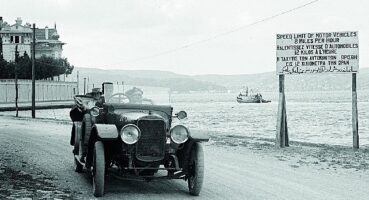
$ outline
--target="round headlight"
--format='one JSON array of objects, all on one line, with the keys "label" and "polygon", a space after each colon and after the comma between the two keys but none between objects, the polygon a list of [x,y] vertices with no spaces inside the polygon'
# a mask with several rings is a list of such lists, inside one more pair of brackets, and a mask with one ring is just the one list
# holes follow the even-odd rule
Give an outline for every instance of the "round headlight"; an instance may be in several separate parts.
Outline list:
[{"label": "round headlight", "polygon": [[91,112],[90,110],[91,115],[95,117],[98,116],[100,111],[98,107],[95,107],[91,108]]},{"label": "round headlight", "polygon": [[184,126],[182,125],[178,125],[174,127],[170,130],[170,136],[172,141],[178,144],[181,144],[187,141],[188,139],[188,134],[189,136],[188,129]]},{"label": "round headlight", "polygon": [[139,129],[136,125],[130,124],[128,124],[123,127],[121,131],[121,138],[124,143],[128,144],[132,144],[136,143],[139,139],[141,134]]}]

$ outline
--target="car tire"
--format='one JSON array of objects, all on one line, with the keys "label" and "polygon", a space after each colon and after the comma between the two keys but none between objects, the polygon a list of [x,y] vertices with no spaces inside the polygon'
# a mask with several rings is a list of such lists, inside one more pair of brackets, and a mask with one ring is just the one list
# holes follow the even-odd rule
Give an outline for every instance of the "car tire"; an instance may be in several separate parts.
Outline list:
[{"label": "car tire", "polygon": [[202,145],[199,143],[193,143],[192,148],[189,160],[188,173],[188,183],[189,193],[194,196],[198,196],[199,195],[202,188],[204,176],[204,154]]},{"label": "car tire", "polygon": [[103,196],[104,192],[105,172],[105,155],[104,146],[102,142],[101,141],[97,141],[94,146],[93,165],[93,172],[92,170],[93,176],[93,192],[95,197],[99,197]]},{"label": "car tire", "polygon": [[81,173],[83,170],[83,165],[76,159],[75,155],[79,155],[80,153],[80,145],[81,141],[80,138],[81,134],[78,130],[77,126],[73,127],[75,128],[74,141],[74,154],[75,170],[76,172]]},{"label": "car tire", "polygon": [[74,144],[74,149],[73,151],[74,155],[79,155],[80,136],[81,134],[78,129],[77,125],[73,125],[74,138],[73,139],[74,141],[73,146]]},{"label": "car tire", "polygon": [[85,114],[83,120],[83,127],[82,132],[83,130],[83,137],[82,137],[84,144],[85,145],[87,146],[89,138],[90,138],[91,130],[92,130],[92,126],[91,115],[89,114]]},{"label": "car tire", "polygon": [[88,145],[92,128],[91,114],[85,113],[82,122],[82,127],[80,139],[79,148],[79,157],[80,161],[86,164],[86,159],[88,152]]}]

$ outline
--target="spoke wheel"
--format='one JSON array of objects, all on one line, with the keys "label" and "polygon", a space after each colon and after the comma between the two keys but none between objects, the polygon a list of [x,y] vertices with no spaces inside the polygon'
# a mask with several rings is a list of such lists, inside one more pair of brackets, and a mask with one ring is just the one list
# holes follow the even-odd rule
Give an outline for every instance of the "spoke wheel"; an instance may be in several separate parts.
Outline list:
[{"label": "spoke wheel", "polygon": [[89,138],[90,138],[91,130],[92,130],[92,126],[91,115],[89,114],[85,114],[83,120],[82,124],[83,128],[82,126],[83,136],[82,135],[81,139],[83,142],[85,146],[87,146]]},{"label": "spoke wheel", "polygon": [[93,190],[94,196],[99,197],[103,196],[104,192],[105,172],[105,157],[104,146],[102,142],[101,141],[97,141],[94,146],[93,165],[93,171],[92,169],[93,177]]},{"label": "spoke wheel", "polygon": [[[81,135],[80,131],[79,131],[77,126],[72,127],[76,130],[73,131],[75,131],[74,138],[74,152],[73,150],[74,155],[79,155],[81,151],[80,149],[81,149],[80,145],[81,141],[80,137]],[[79,161],[78,162],[74,156],[75,170],[75,171],[79,173],[82,172],[83,168],[83,166]]]},{"label": "spoke wheel", "polygon": [[86,161],[88,150],[88,145],[92,128],[91,114],[85,113],[82,122],[81,135],[78,137],[80,137],[79,148],[79,156],[80,161],[86,164],[87,163]]},{"label": "spoke wheel", "polygon": [[202,188],[204,176],[204,155],[202,145],[199,143],[194,143],[192,147],[191,154],[189,162],[188,183],[189,193],[194,196],[198,196],[199,195]]}]

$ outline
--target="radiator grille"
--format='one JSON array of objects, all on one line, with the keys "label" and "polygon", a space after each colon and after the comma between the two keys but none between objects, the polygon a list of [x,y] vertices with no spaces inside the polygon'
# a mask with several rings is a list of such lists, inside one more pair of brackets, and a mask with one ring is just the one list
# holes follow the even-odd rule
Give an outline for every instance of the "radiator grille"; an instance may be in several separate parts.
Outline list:
[{"label": "radiator grille", "polygon": [[160,160],[164,158],[166,137],[165,130],[165,121],[156,119],[154,120],[148,120],[139,120],[137,125],[141,131],[141,136],[136,146],[136,159],[147,162]]}]

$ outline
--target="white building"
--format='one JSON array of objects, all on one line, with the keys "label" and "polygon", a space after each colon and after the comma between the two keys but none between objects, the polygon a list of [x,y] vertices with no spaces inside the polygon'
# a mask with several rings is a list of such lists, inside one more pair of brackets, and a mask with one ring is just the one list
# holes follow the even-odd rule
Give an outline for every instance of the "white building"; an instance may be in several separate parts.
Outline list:
[{"label": "white building", "polygon": [[[2,17],[0,17],[0,54],[2,53],[4,59],[8,61],[14,61],[15,57],[16,45],[20,56],[26,53],[31,57],[31,45],[33,34],[31,24],[27,23],[23,25],[21,19],[17,18],[15,24],[11,25],[3,21]],[[62,48],[65,43],[59,41],[59,36],[57,32],[56,25],[54,25],[54,28],[48,28],[47,25],[44,29],[36,28],[35,32],[36,38],[36,49],[35,53],[36,59],[43,56],[57,58],[62,58]]]}]

